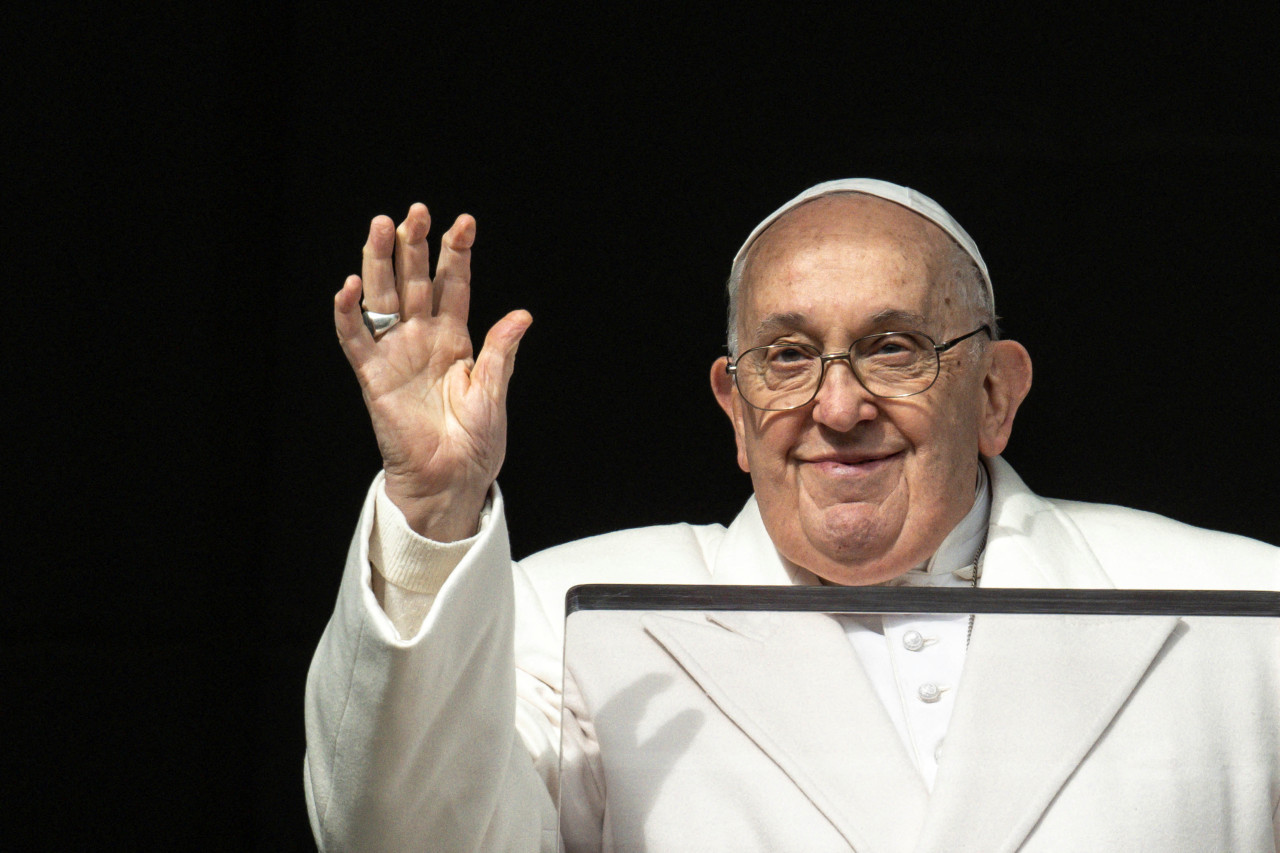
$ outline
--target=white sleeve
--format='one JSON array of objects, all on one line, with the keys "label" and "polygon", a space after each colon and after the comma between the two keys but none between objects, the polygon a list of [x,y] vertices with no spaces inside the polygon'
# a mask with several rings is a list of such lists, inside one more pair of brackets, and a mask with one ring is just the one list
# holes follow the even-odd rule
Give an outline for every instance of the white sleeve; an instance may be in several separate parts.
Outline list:
[{"label": "white sleeve", "polygon": [[384,475],[380,473],[374,482],[374,520],[368,542],[369,562],[373,569],[371,583],[376,599],[402,639],[417,634],[434,600],[447,578],[476,543],[480,534],[491,522],[493,502],[492,497],[487,498],[482,510],[476,535],[458,542],[442,543],[423,537],[410,527],[403,513],[386,495]]},{"label": "white sleeve", "polygon": [[[304,775],[311,825],[321,851],[450,850],[554,851],[556,814],[549,786],[554,784],[554,752],[558,739],[558,655],[539,626],[545,615],[521,616],[532,628],[516,628],[516,595],[529,605],[527,582],[514,581],[501,496],[495,486],[490,517],[455,567],[445,573],[434,601],[416,633],[403,639],[374,596],[368,550],[375,514],[376,490],[370,490],[347,561],[335,611],[322,637],[308,676],[306,698],[307,754]],[[517,643],[533,665],[517,671],[515,657]]]}]

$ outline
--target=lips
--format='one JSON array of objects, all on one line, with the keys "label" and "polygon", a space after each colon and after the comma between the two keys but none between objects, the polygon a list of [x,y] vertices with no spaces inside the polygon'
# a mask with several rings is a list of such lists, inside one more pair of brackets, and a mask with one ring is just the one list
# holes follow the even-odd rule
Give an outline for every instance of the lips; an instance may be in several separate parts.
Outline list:
[{"label": "lips", "polygon": [[900,455],[902,451],[890,452],[835,452],[800,458],[801,462],[811,464],[827,465],[828,464],[849,467],[869,466],[892,459]]},{"label": "lips", "polygon": [[803,464],[827,477],[838,478],[857,478],[875,475],[893,465],[900,458],[902,451],[890,453],[830,453],[800,460]]}]

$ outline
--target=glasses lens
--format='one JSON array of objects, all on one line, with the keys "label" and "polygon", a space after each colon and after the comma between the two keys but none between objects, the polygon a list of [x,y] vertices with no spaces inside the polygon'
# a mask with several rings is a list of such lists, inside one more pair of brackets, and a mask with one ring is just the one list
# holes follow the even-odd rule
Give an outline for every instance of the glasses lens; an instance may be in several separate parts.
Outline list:
[{"label": "glasses lens", "polygon": [[920,334],[907,332],[896,332],[869,336],[854,343],[853,355],[856,371],[864,386],[873,394],[887,397],[906,396],[922,392],[931,386],[937,375],[938,359],[932,341]]},{"label": "glasses lens", "polygon": [[821,375],[821,363],[818,352],[812,348],[795,345],[774,345],[747,350],[738,360],[736,375],[739,392],[750,405],[764,409],[787,409],[804,405],[812,398]]}]

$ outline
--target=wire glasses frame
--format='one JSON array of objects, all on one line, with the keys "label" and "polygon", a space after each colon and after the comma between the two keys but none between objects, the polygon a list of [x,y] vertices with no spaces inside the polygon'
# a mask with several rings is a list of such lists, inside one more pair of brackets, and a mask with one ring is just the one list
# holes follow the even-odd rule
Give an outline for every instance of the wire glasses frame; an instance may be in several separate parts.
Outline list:
[{"label": "wire glasses frame", "polygon": [[[941,343],[935,343],[931,337],[921,332],[884,332],[865,336],[854,341],[847,351],[824,354],[812,346],[792,343],[774,344],[750,348],[726,364],[726,372],[732,375],[743,400],[754,408],[764,411],[785,411],[803,408],[815,399],[825,379],[828,364],[834,361],[845,360],[861,386],[874,396],[882,398],[903,398],[923,393],[935,384],[940,373],[940,355],[983,331],[992,339],[990,325],[984,324],[973,331]],[[919,348],[915,363],[906,366],[916,368],[929,366],[919,364],[919,358],[927,355],[931,360],[932,372],[923,371],[911,377],[911,385],[919,384],[927,375],[927,382],[917,388],[900,393],[882,393],[873,389],[863,375],[866,360],[877,352],[876,346],[885,347],[902,339],[920,339],[928,344]],[[776,352],[780,357],[789,351],[802,355],[799,362],[793,361],[786,363],[793,368],[798,365],[800,371],[795,371],[797,385],[790,390],[793,395],[812,382],[812,389],[802,402],[782,406],[766,405],[753,401],[753,395],[759,400],[760,388],[752,388],[743,379],[744,373],[741,369],[744,361],[769,363]],[[815,383],[807,371],[816,359],[820,368]],[[891,357],[901,364],[903,356],[894,353]],[[774,397],[788,396],[787,392],[773,392]],[[887,384],[892,384],[889,380],[881,379]]]}]

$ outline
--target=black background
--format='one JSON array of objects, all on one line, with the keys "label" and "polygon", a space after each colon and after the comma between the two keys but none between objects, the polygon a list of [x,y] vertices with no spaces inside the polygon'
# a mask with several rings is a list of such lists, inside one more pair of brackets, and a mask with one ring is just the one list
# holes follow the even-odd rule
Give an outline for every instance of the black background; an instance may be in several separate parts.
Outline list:
[{"label": "black background", "polygon": [[750,489],[734,462],[730,431],[707,389],[707,365],[723,351],[723,280],[736,247],[758,220],[805,186],[834,177],[872,175],[912,186],[940,200],[977,240],[991,268],[1005,331],[1031,349],[1037,376],[1007,456],[1032,488],[1045,495],[1128,504],[1275,543],[1277,240],[1276,64],[1272,29],[1247,10],[998,13],[970,3],[947,10],[883,5],[778,7],[760,14],[646,5],[594,13],[472,6],[322,11],[306,6],[125,8],[103,3],[10,14],[6,194],[10,405],[7,420],[11,539],[3,600],[6,836],[39,839],[38,846],[310,850],[301,783],[303,687],[308,660],[331,609],[349,537],[378,459],[358,392],[332,333],[331,296],[357,264],[369,218],[425,200],[440,224],[466,210],[478,218],[472,321],[478,333],[514,306],[534,313],[510,397],[511,441],[502,479],[517,556],[575,537],[643,523],[730,521]]}]

